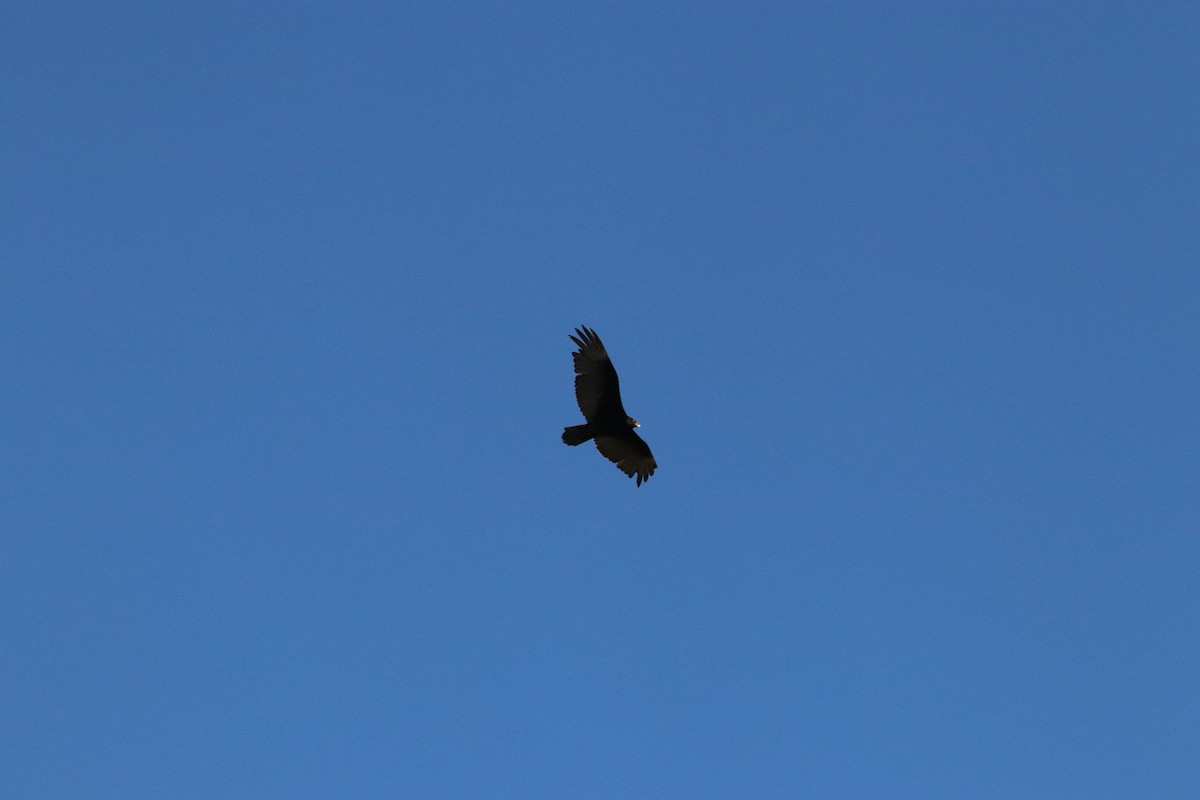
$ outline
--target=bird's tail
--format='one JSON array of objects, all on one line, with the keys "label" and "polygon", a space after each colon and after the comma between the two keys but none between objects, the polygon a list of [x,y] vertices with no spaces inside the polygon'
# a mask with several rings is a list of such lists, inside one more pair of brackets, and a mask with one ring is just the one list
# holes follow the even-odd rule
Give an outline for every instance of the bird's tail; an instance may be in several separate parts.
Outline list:
[{"label": "bird's tail", "polygon": [[573,446],[579,445],[591,439],[593,435],[588,424],[584,424],[565,428],[562,437],[565,444]]}]

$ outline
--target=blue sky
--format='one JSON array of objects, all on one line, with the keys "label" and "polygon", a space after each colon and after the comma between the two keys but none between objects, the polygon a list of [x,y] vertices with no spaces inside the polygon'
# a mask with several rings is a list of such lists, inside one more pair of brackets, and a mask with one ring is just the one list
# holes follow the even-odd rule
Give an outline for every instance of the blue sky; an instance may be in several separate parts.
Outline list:
[{"label": "blue sky", "polygon": [[[1194,3],[530,4],[7,3],[0,28],[1,287],[0,796],[49,798],[1126,798],[1200,795],[1200,377],[1199,9]],[[661,468],[640,490],[593,450],[562,445],[561,427],[576,423],[568,332],[585,323],[602,335]]]}]

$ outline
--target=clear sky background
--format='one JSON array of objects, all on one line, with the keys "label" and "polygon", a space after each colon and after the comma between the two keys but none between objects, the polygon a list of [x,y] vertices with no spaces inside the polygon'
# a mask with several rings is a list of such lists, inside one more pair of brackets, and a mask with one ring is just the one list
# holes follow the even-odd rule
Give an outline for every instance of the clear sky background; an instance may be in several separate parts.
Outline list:
[{"label": "clear sky background", "polygon": [[[11,798],[1194,798],[1200,795],[1200,4],[1182,3],[449,4],[79,3],[6,3],[0,18],[2,251],[0,255],[0,796]],[[565,448],[560,430],[577,422],[568,332],[584,323],[603,336],[660,469],[640,490],[590,447]]]}]

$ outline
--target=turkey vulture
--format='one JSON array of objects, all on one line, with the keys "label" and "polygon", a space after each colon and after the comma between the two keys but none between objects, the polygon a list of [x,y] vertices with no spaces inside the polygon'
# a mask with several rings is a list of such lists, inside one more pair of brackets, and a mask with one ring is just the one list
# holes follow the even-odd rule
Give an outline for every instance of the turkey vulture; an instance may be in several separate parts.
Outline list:
[{"label": "turkey vulture", "polygon": [[584,327],[575,329],[576,335],[570,337],[579,349],[574,354],[576,400],[588,423],[565,428],[562,439],[567,445],[576,446],[594,438],[598,451],[628,476],[635,477],[638,487],[653,474],[657,466],[649,447],[633,430],[641,425],[627,414],[622,404],[617,373],[600,339],[593,330]]}]

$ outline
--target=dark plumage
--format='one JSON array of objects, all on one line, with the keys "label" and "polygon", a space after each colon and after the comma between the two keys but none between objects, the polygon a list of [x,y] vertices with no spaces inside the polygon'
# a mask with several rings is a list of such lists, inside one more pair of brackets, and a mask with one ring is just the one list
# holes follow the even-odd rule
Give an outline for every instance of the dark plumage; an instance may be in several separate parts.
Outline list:
[{"label": "dark plumage", "polygon": [[604,346],[595,332],[583,326],[571,338],[579,348],[573,355],[576,375],[575,389],[578,405],[586,420],[586,424],[567,427],[563,433],[563,442],[574,447],[593,438],[600,453],[613,462],[628,476],[635,477],[638,487],[653,474],[657,466],[649,447],[633,430],[641,425],[625,412],[621,400],[618,377]]}]

